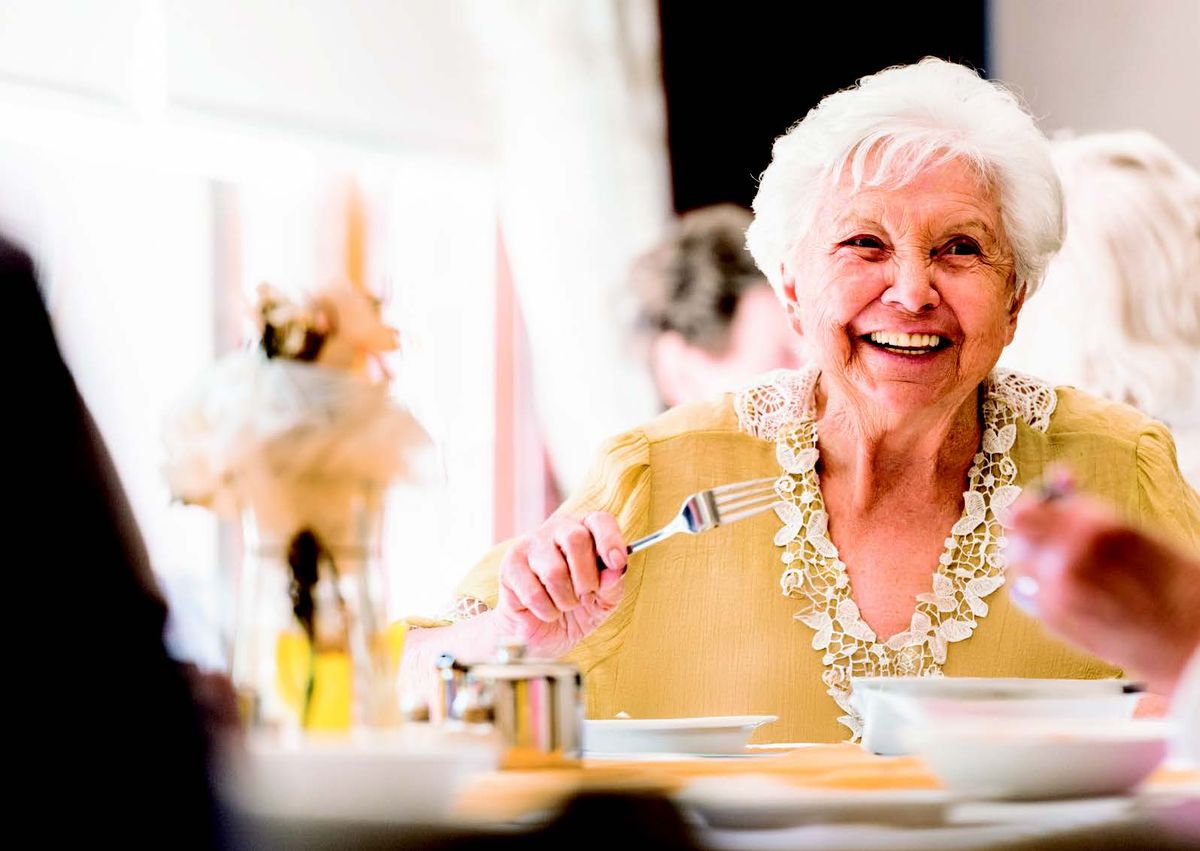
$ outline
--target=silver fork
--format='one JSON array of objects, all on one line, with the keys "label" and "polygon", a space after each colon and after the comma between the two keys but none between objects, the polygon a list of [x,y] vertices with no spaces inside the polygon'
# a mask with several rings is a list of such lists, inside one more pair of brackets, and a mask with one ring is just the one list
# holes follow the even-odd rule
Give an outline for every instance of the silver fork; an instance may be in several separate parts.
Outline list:
[{"label": "silver fork", "polygon": [[720,526],[746,519],[772,508],[780,501],[774,490],[776,476],[727,484],[695,493],[685,499],[677,516],[669,523],[657,531],[633,542],[627,549],[628,554],[634,554],[679,533],[698,534]]}]

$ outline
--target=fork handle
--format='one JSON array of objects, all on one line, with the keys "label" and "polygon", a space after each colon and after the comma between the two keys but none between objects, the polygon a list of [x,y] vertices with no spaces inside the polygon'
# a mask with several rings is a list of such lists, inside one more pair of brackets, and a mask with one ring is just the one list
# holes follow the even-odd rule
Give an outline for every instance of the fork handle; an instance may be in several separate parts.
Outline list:
[{"label": "fork handle", "polygon": [[[626,548],[627,555],[631,555],[649,547],[674,534],[677,530],[668,526],[642,538],[635,541]],[[597,560],[597,566],[599,571],[605,570],[606,566],[603,560],[598,555]]]},{"label": "fork handle", "polygon": [[631,555],[649,547],[674,534],[678,530],[668,526],[653,533],[635,541],[627,547],[627,552]]}]

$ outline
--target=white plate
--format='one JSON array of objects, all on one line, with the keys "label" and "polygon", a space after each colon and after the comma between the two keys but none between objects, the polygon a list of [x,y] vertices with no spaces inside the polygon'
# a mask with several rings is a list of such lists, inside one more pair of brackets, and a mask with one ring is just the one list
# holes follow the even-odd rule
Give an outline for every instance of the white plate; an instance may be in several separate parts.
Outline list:
[{"label": "white plate", "polygon": [[749,749],[742,752],[728,753],[668,752],[660,753],[648,752],[626,753],[585,751],[584,756],[590,760],[633,761],[651,762],[658,761],[677,761],[687,759],[703,759],[722,760],[767,759],[785,756],[787,752],[756,751]]},{"label": "white plate", "polygon": [[744,753],[750,737],[757,727],[778,720],[775,715],[752,715],[681,718],[588,720],[584,722],[584,749],[589,754],[660,754],[731,755]]},{"label": "white plate", "polygon": [[853,822],[921,827],[940,825],[944,820],[947,807],[956,801],[956,796],[941,790],[829,790],[798,787],[764,775],[741,775],[729,777],[698,777],[673,797],[676,802],[699,815],[710,828],[769,830],[803,825]]},{"label": "white plate", "polygon": [[964,795],[982,798],[1036,799],[1112,795],[1121,794],[1138,785],[1160,764],[1167,752],[1171,729],[1170,724],[1150,720],[1086,724],[1023,720],[1005,724],[976,720],[932,724],[908,729],[907,737],[914,750],[950,790]]}]

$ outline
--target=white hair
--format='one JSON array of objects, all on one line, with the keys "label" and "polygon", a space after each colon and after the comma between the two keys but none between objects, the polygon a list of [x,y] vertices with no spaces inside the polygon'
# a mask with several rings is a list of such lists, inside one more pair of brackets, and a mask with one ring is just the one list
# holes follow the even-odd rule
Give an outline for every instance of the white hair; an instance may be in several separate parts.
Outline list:
[{"label": "white hair", "polygon": [[1047,262],[1062,242],[1062,193],[1048,152],[1049,143],[1015,95],[1000,85],[984,80],[968,67],[928,57],[916,64],[890,68],[860,80],[856,86],[828,96],[774,143],[772,161],[762,176],[754,204],[755,219],[747,232],[747,244],[759,266],[781,296],[781,270],[811,226],[815,212],[827,191],[847,174],[856,189],[862,186],[898,186],[910,181],[924,168],[953,159],[968,162],[997,194],[1003,225],[1013,250],[1018,289],[1030,295],[1040,284]]},{"label": "white hair", "polygon": [[1060,174],[1066,200],[1067,236],[1060,254],[1049,265],[1042,302],[1023,313],[1015,342],[1002,361],[1137,407],[1150,415],[1178,425],[1200,426],[1200,395],[1196,390],[1196,372],[1200,364],[1200,175],[1157,138],[1141,131],[1085,135],[1053,142],[1053,157]]}]

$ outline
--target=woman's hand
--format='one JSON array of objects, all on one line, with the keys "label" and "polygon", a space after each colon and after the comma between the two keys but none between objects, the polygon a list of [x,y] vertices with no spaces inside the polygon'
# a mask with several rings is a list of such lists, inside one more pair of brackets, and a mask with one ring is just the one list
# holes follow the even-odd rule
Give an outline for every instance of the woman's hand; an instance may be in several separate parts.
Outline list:
[{"label": "woman's hand", "polygon": [[[627,564],[626,544],[612,515],[597,511],[581,519],[563,516],[550,517],[535,533],[519,539],[501,563],[499,596],[495,617],[497,630],[525,641],[530,656],[553,658],[563,655],[603,623],[619,605],[624,591],[624,575]],[[604,562],[607,570],[599,570],[598,558]]]},{"label": "woman's hand", "polygon": [[1200,562],[1118,521],[1108,509],[1083,497],[1066,496],[1050,501],[1023,501],[1013,512],[1008,553],[1014,599],[1022,602],[1022,585],[1036,592],[1024,601],[1048,627],[1064,637],[1103,658],[1146,677],[1152,690],[1170,695],[1200,641]]}]

